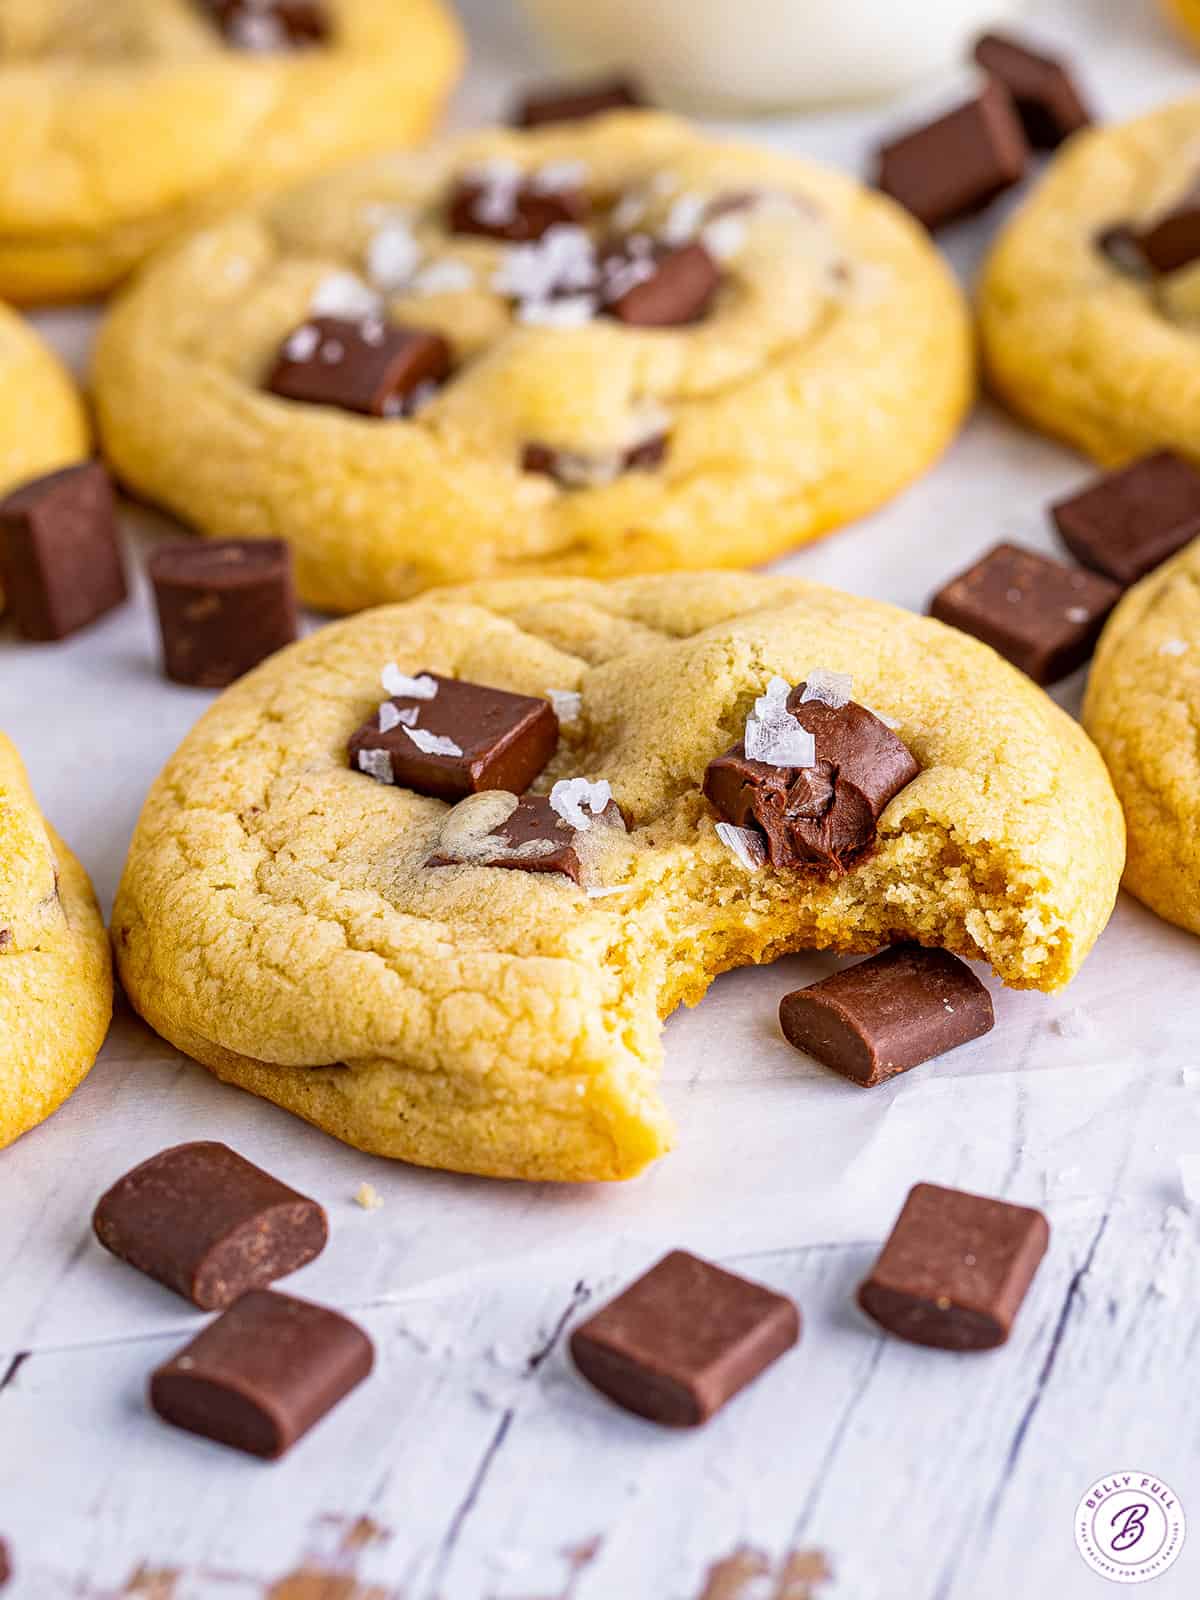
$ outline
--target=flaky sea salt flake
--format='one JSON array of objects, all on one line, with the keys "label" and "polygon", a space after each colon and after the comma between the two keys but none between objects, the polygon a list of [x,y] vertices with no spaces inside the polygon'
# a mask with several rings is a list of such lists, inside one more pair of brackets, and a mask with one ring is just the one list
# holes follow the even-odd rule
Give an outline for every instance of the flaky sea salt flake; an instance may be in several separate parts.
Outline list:
[{"label": "flaky sea salt flake", "polygon": [[438,692],[438,686],[434,678],[427,674],[414,677],[402,673],[396,664],[390,663],[384,667],[381,678],[383,688],[391,697],[424,700],[433,700]]},{"label": "flaky sea salt flake", "polygon": [[582,696],[579,692],[551,688],[545,691],[560,722],[573,722],[579,717],[582,709]]},{"label": "flaky sea salt flake", "polygon": [[358,765],[360,771],[383,784],[394,784],[394,778],[390,755],[386,750],[364,749],[358,752]]},{"label": "flaky sea salt flake", "polygon": [[602,815],[612,800],[611,787],[607,780],[590,781],[581,778],[558,781],[553,787],[549,796],[551,806],[559,816],[577,831],[587,831],[591,825],[592,818]]},{"label": "flaky sea salt flake", "polygon": [[379,314],[382,308],[379,296],[352,271],[340,271],[327,275],[317,286],[310,303],[311,314],[356,320]]},{"label": "flaky sea salt flake", "polygon": [[396,218],[379,229],[369,241],[366,256],[368,277],[376,289],[393,294],[407,284],[420,264],[421,250],[407,220]]},{"label": "flaky sea salt flake", "polygon": [[833,709],[840,709],[849,703],[852,695],[853,681],[851,675],[816,667],[808,673],[800,703],[819,702]]},{"label": "flaky sea salt flake", "polygon": [[434,734],[429,731],[418,727],[410,728],[405,726],[404,731],[409,739],[425,754],[453,757],[461,757],[464,752],[456,742],[448,737]]},{"label": "flaky sea salt flake", "polygon": [[1174,638],[1164,641],[1159,647],[1159,653],[1163,655],[1177,657],[1186,653],[1189,647],[1187,642],[1181,639]]},{"label": "flaky sea salt flake", "polygon": [[756,872],[763,866],[767,858],[765,846],[761,836],[752,830],[722,821],[715,825],[716,834],[745,869],[750,872]]}]

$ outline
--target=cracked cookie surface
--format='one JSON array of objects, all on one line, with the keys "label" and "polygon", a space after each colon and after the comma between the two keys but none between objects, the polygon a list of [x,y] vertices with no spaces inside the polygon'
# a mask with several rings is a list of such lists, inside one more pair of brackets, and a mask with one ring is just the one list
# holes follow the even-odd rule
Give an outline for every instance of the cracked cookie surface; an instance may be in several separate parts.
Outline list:
[{"label": "cracked cookie surface", "polygon": [[91,1067],[107,1033],[112,1009],[112,973],[108,939],[90,884],[82,867],[40,813],[15,748],[0,734],[0,1149],[49,1116],[75,1089]]},{"label": "cracked cookie surface", "polygon": [[[894,940],[915,940],[987,961],[1010,985],[1054,990],[1072,977],[1111,912],[1124,856],[1121,814],[1100,759],[1078,725],[991,650],[931,620],[803,582],[711,573],[619,581],[533,580],[466,586],[334,624],[274,658],[224,695],[194,729],[152,789],[134,838],[112,922],[119,967],[132,1002],[157,1030],[223,1078],[275,1101],[361,1149],[424,1164],[492,1175],[569,1180],[627,1178],[670,1147],[671,1125],[657,1088],[661,1017],[700,998],[717,973],[808,947],[867,952]],[[351,771],[346,743],[380,701],[380,671],[389,663],[530,695],[567,694],[558,749],[534,789],[571,777],[608,782],[629,830],[613,829],[590,867],[592,891],[560,874],[427,864],[442,836],[447,804]],[[853,674],[855,696],[892,721],[922,770],[881,813],[874,853],[840,877],[747,868],[717,835],[718,816],[700,792],[707,764],[740,735],[750,708],[774,674],[798,684],[817,667]]]},{"label": "cracked cookie surface", "polygon": [[457,72],[462,49],[457,28],[439,0],[321,0],[330,20],[330,38],[318,47],[294,51],[232,49],[203,0],[0,0],[0,115],[9,141],[0,181],[0,294],[24,304],[79,298],[109,289],[165,238],[246,197],[296,181],[351,157],[426,135]]},{"label": "cracked cookie surface", "polygon": [[1131,589],[1110,620],[1093,663],[1084,708],[1085,725],[1105,758],[1126,817],[1129,847],[1124,886],[1162,917],[1200,934],[1200,540]]},{"label": "cracked cookie surface", "polygon": [[1193,380],[1200,343],[1200,265],[1157,276],[1101,248],[1100,241],[1109,229],[1147,227],[1187,196],[1200,174],[1200,97],[1157,110],[1135,121],[1080,133],[1063,148],[1032,195],[1003,232],[986,265],[979,294],[984,356],[992,384],[1012,406],[1041,428],[1076,444],[1101,463],[1114,465],[1165,446],[1200,460],[1200,391]]},{"label": "cracked cookie surface", "polygon": [[[378,158],[209,228],[157,261],[113,310],[100,336],[94,376],[105,443],[125,479],[203,532],[289,539],[303,597],[322,608],[347,611],[467,579],[543,574],[597,576],[756,563],[809,540],[885,501],[932,461],[954,433],[972,389],[970,342],[961,294],[923,232],[886,198],[799,158],[707,139],[676,119],[636,111],[526,134],[499,129],[411,156]],[[362,416],[265,392],[281,345],[310,354],[321,338],[307,318],[334,308],[444,335],[454,366],[411,416]],[[643,302],[592,316],[577,277],[579,249],[604,248],[613,235],[710,244],[720,270],[716,296],[685,325],[647,326],[620,319],[663,314]],[[505,172],[539,185],[530,227],[546,225],[545,200],[586,220],[524,243],[452,230],[456,182],[483,170],[485,199],[471,226],[505,226]],[[538,298],[538,285],[558,269],[564,280]]]}]

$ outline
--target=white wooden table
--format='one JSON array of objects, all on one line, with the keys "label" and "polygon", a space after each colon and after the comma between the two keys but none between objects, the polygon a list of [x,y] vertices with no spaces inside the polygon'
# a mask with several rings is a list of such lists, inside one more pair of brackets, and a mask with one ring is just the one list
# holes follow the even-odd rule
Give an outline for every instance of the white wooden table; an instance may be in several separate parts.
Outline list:
[{"label": "white wooden table", "polygon": [[[703,1007],[668,1026],[668,1094],[681,1126],[681,1148],[640,1184],[597,1194],[488,1185],[369,1163],[268,1107],[215,1084],[124,1016],[89,1083],[61,1115],[0,1158],[0,1532],[14,1548],[17,1600],[710,1600],[987,1600],[1104,1595],[1073,1547],[1073,1508],[1092,1480],[1131,1466],[1162,1475],[1200,1519],[1200,1249],[1184,1180],[1200,1153],[1200,1023],[1194,998],[1200,947],[1127,901],[1067,997],[998,996],[1000,1023],[992,1036],[867,1098],[787,1051],[771,1026],[777,996],[830,966],[810,958],[722,980]],[[160,1426],[144,1406],[146,1374],[196,1326],[185,1306],[102,1257],[87,1235],[90,1203],[128,1160],[178,1138],[216,1135],[315,1191],[331,1206],[335,1241],[295,1290],[351,1309],[377,1340],[377,1375],[280,1465],[269,1468]],[[0,723],[19,740],[47,805],[110,898],[144,786],[208,698],[167,689],[154,678],[144,596],[121,617],[50,653],[0,640]],[[795,1296],[806,1318],[803,1344],[702,1432],[677,1436],[617,1413],[574,1377],[564,1347],[570,1324],[678,1240]],[[853,1311],[852,1296],[909,1183],[927,1177],[1045,1206],[1054,1240],[1009,1347],[986,1357],[956,1358],[882,1339]],[[871,522],[779,566],[917,607],[947,571],[1004,533],[1052,547],[1036,508],[1082,476],[1081,463],[984,407],[938,472]],[[1200,74],[1142,0],[1046,0],[1035,18],[1048,38],[1075,46],[1102,109],[1120,115],[1200,84]],[[499,0],[473,0],[476,62],[458,114],[469,121],[497,112],[516,78],[536,71],[527,42]],[[895,109],[774,123],[758,135],[854,167]],[[1200,1593],[1200,1534],[1151,1592],[1177,1600]],[[63,348],[80,355],[90,322],[74,312],[40,319]],[[977,261],[995,217],[947,240],[965,272]],[[350,1203],[360,1178],[376,1184],[386,1204],[368,1215]]]}]

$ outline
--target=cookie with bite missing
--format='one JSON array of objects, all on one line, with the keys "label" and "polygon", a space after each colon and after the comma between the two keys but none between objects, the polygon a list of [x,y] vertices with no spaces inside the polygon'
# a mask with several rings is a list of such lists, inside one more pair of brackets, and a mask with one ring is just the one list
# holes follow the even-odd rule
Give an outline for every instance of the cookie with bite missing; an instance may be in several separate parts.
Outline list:
[{"label": "cookie with bite missing", "polygon": [[1042,181],[1002,234],[986,265],[979,297],[984,357],[993,386],[1020,413],[1048,433],[1063,437],[1106,465],[1118,465],[1164,448],[1200,462],[1200,396],[1194,382],[1196,342],[1200,327],[1200,96],[1194,96],[1134,120],[1079,133],[1059,152]]},{"label": "cookie with bite missing", "polygon": [[0,295],[23,304],[80,299],[108,291],[166,239],[245,199],[322,172],[338,162],[422,138],[432,125],[457,74],[462,53],[459,29],[440,0],[0,0],[0,123],[15,134],[0,179]]},{"label": "cookie with bite missing", "polygon": [[[668,116],[628,110],[584,122],[470,135],[414,156],[369,161],[212,226],[156,262],[113,310],[100,336],[94,375],[105,444],[125,480],[208,535],[288,538],[303,598],[322,608],[346,612],[470,578],[540,575],[605,575],[759,563],[877,507],[933,461],[956,429],[972,389],[972,357],[962,297],[928,238],[895,204],[845,177],[794,157],[714,140]],[[187,394],[187,406],[164,407],[162,395]]]},{"label": "cookie with bite missing", "polygon": [[1102,762],[1078,725],[990,649],[932,620],[800,581],[708,572],[613,581],[530,579],[448,589],[343,621],[280,653],[224,694],[188,736],[151,792],[134,836],[114,914],[114,942],[128,996],[150,1025],[222,1078],[272,1100],[361,1149],[427,1166],[526,1179],[591,1180],[629,1178],[669,1148],[673,1131],[658,1089],[662,1019],[681,1003],[697,1004],[718,972],[808,948],[869,952],[897,941],[924,943],[988,963],[1007,985],[1053,991],[1070,981],[1111,912],[1123,862],[1122,817]]},{"label": "cookie with bite missing", "polygon": [[105,1038],[112,1013],[112,974],[108,938],[85,870],[41,815],[16,749],[0,734],[0,1150],[53,1113],[87,1075]]},{"label": "cookie with bite missing", "polygon": [[1103,634],[1089,680],[1084,710],[1085,725],[1106,760],[1126,818],[1129,845],[1124,887],[1166,920],[1200,934],[1200,749],[1196,738],[1200,720],[1200,543],[1198,539],[1127,592]]}]

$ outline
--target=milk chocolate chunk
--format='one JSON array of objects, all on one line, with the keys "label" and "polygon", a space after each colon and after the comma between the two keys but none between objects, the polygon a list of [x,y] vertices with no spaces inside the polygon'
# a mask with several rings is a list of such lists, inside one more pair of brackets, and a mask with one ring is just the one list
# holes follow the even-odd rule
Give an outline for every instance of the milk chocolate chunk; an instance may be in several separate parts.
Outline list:
[{"label": "milk chocolate chunk", "polygon": [[781,1028],[789,1043],[861,1086],[871,1087],[990,1031],[994,1024],[993,1005],[987,989],[961,960],[942,950],[903,944],[784,997],[779,1010]]},{"label": "milk chocolate chunk", "polygon": [[0,1587],[4,1586],[13,1576],[13,1566],[9,1549],[5,1541],[0,1537]]},{"label": "milk chocolate chunk", "polygon": [[575,831],[552,807],[547,796],[526,795],[520,798],[506,819],[487,833],[457,848],[442,846],[427,862],[430,867],[471,864],[535,872],[560,874],[579,884],[581,872],[579,857],[574,845]]},{"label": "milk chocolate chunk", "polygon": [[800,1312],[790,1299],[682,1251],[674,1251],[573,1333],[569,1347],[578,1370],[595,1387],[621,1407],[656,1422],[674,1426],[695,1426],[703,1423],[800,1339]]},{"label": "milk chocolate chunk", "polygon": [[566,121],[584,120],[615,110],[644,107],[647,103],[640,88],[632,78],[626,75],[617,75],[597,80],[572,84],[554,84],[529,93],[517,106],[513,119],[515,126],[530,128]]},{"label": "milk chocolate chunk", "polygon": [[522,456],[522,468],[524,472],[549,476],[566,488],[593,487],[612,481],[624,471],[653,471],[665,461],[669,442],[668,434],[657,434],[617,455],[611,463],[597,458],[536,443],[526,444]]},{"label": "milk chocolate chunk", "polygon": [[1120,588],[1106,578],[1006,542],[993,548],[977,563],[950,581],[932,599],[929,614],[988,644],[1041,685],[1052,684],[1078,668],[1090,657],[1105,622],[1120,597]]},{"label": "milk chocolate chunk", "polygon": [[644,327],[668,327],[689,325],[701,320],[708,312],[722,280],[720,268],[702,244],[695,242],[674,248],[636,235],[607,247],[600,255],[601,301],[605,313],[627,324]]},{"label": "milk chocolate chunk", "polygon": [[423,794],[454,801],[484,790],[504,790],[521,795],[544,768],[557,747],[559,722],[548,699],[519,695],[475,683],[422,673],[437,686],[433,698],[393,697],[389,703],[402,720],[381,732],[379,713],[373,714],[349,740],[349,757],[351,768],[388,780]]},{"label": "milk chocolate chunk", "polygon": [[230,684],[274,652],[295,640],[299,627],[290,548],[281,540],[188,541],[157,548],[149,560],[148,571],[155,596],[163,648],[164,670],[170,679],[189,686],[219,688]]},{"label": "milk chocolate chunk", "polygon": [[907,209],[931,230],[981,209],[1024,176],[1029,156],[1028,142],[1008,89],[992,79],[979,95],[948,114],[883,146],[879,153],[878,186]]},{"label": "milk chocolate chunk", "polygon": [[167,1149],[127,1173],[99,1200],[92,1221],[97,1238],[112,1253],[204,1310],[224,1309],[249,1289],[262,1287],[299,1269],[320,1254],[328,1239],[327,1219],[320,1204],[294,1191],[219,1142],[200,1141]]},{"label": "milk chocolate chunk", "polygon": [[150,1386],[150,1405],[167,1423],[266,1460],[279,1458],[372,1372],[374,1349],[367,1335],[347,1318],[322,1306],[267,1290],[248,1291],[173,1358],[154,1371]]},{"label": "milk chocolate chunk", "polygon": [[234,48],[255,52],[305,48],[327,43],[332,33],[331,17],[323,0],[199,0],[220,30],[225,41]]},{"label": "milk chocolate chunk", "polygon": [[1166,450],[1140,459],[1124,469],[1102,476],[1084,490],[1052,507],[1053,518],[1065,544],[1078,561],[1127,588],[1200,535],[1200,472],[1190,463]]},{"label": "milk chocolate chunk", "polygon": [[50,641],[65,638],[125,601],[127,589],[118,542],[113,488],[105,467],[96,461],[60,470],[24,484],[0,501],[0,587],[18,631],[29,640]]},{"label": "milk chocolate chunk", "polygon": [[836,709],[819,700],[803,701],[804,683],[789,695],[787,709],[814,738],[816,762],[811,768],[779,767],[747,758],[742,741],[707,766],[703,791],[725,820],[742,827],[758,828],[764,834],[768,858],[773,866],[843,872],[856,863],[874,844],[878,819],[889,802],[918,775],[920,768],[903,742],[874,714],[851,701]]},{"label": "milk chocolate chunk", "polygon": [[887,1331],[912,1343],[959,1351],[988,1350],[1004,1343],[1049,1243],[1049,1224],[1038,1210],[923,1183],[912,1190],[872,1272],[857,1293],[861,1308]]},{"label": "milk chocolate chunk", "polygon": [[1030,144],[1039,149],[1054,149],[1073,133],[1090,124],[1092,119],[1083,97],[1068,68],[1058,59],[1038,52],[1017,40],[1001,34],[989,33],[979,38],[974,49],[974,57],[979,66],[1003,84],[1010,93]]},{"label": "milk chocolate chunk", "polygon": [[447,224],[452,233],[475,235],[515,242],[527,242],[539,240],[554,226],[562,224],[579,224],[587,219],[590,209],[589,198],[583,190],[575,186],[549,187],[535,175],[514,185],[465,177],[453,189],[447,203]]},{"label": "milk chocolate chunk", "polygon": [[1188,265],[1200,257],[1200,180],[1196,180],[1169,210],[1138,231],[1137,244],[1145,262],[1155,273],[1168,274]]},{"label": "milk chocolate chunk", "polygon": [[265,386],[271,393],[298,403],[330,406],[371,417],[394,418],[411,415],[423,398],[444,381],[450,373],[451,351],[443,336],[425,329],[397,326],[371,316],[358,321],[321,315],[299,326],[283,341]]}]

